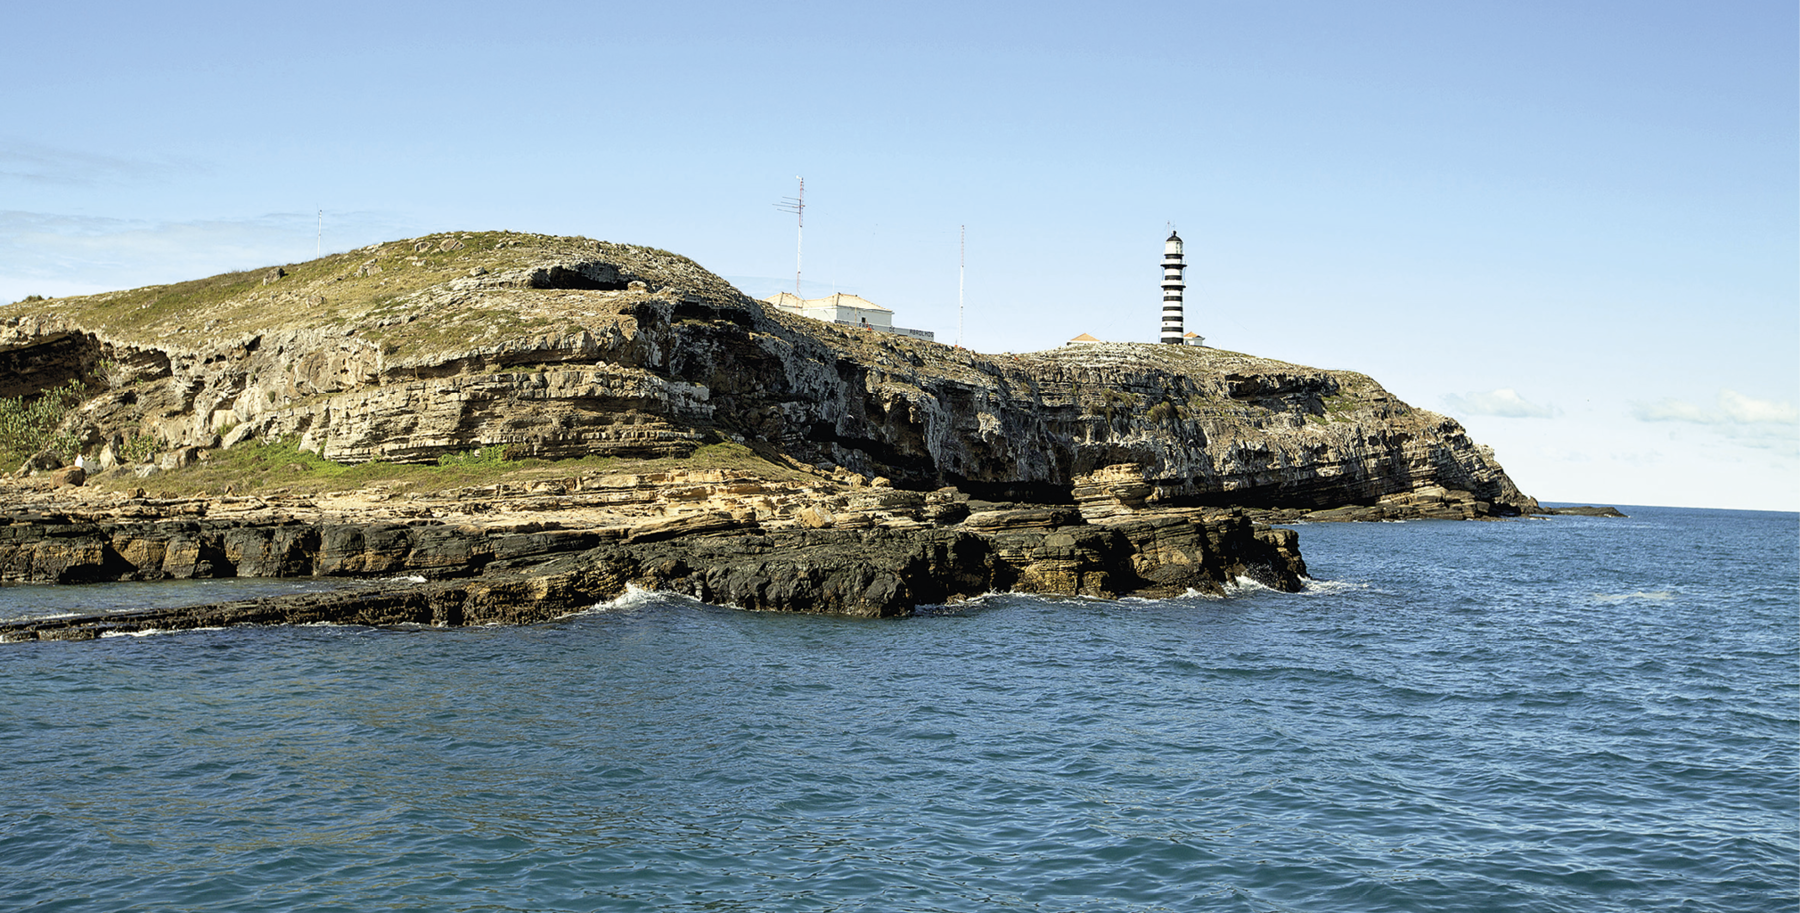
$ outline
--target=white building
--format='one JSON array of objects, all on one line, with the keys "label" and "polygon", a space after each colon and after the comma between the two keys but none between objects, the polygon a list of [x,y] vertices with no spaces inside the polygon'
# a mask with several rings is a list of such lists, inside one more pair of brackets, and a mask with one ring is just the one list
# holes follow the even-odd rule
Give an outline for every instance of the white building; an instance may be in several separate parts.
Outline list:
[{"label": "white building", "polygon": [[761,300],[786,312],[845,326],[933,341],[933,332],[892,326],[892,310],[852,294],[837,293],[821,298],[803,300],[791,293],[781,292]]}]

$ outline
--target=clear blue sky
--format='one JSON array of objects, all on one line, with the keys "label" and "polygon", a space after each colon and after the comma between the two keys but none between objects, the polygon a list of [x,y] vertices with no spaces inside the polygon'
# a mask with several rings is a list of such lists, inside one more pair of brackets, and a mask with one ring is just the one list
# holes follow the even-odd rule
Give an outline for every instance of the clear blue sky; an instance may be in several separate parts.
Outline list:
[{"label": "clear blue sky", "polygon": [[807,178],[806,292],[852,291],[895,309],[901,324],[957,335],[957,227],[968,226],[966,345],[985,352],[1039,350],[1084,332],[1115,341],[1157,338],[1161,242],[1173,221],[1190,251],[1188,326],[1221,348],[1371,374],[1411,404],[1452,414],[1492,447],[1524,491],[1550,501],[1800,509],[1800,99],[1794,2],[1215,2],[1092,4],[441,3],[410,4],[15,4],[0,40],[0,300],[128,287],[311,258],[320,208],[327,252],[445,229],[517,229],[654,245],[685,254],[758,296],[793,283],[795,227],[774,205]]}]

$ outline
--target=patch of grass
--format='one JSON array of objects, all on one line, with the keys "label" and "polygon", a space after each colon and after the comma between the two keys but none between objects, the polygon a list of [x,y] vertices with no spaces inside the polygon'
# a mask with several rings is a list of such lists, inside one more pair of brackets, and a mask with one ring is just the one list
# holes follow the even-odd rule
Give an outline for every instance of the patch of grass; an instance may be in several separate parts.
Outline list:
[{"label": "patch of grass", "polygon": [[1151,407],[1147,413],[1147,417],[1150,421],[1161,424],[1173,422],[1181,417],[1180,409],[1172,402],[1165,400]]},{"label": "patch of grass", "polygon": [[163,286],[154,286],[123,294],[110,302],[104,309],[112,312],[114,324],[122,328],[142,328],[241,296],[258,287],[268,268],[225,274]]},{"label": "patch of grass", "polygon": [[1357,411],[1363,406],[1362,402],[1354,397],[1340,393],[1321,398],[1321,402],[1326,414],[1321,420],[1327,423],[1349,420],[1349,414]]},{"label": "patch of grass", "polygon": [[[146,334],[214,321],[236,332],[257,332],[274,325],[325,325],[372,308],[383,308],[410,293],[441,283],[476,264],[494,270],[531,259],[532,249],[512,251],[513,243],[535,239],[503,232],[467,233],[451,232],[328,255],[312,261],[280,266],[285,275],[265,285],[263,280],[278,267],[268,266],[177,283],[67,299],[60,304],[65,311],[119,330]],[[450,251],[438,249],[447,240],[463,245]],[[365,263],[377,268],[363,276]]]},{"label": "patch of grass", "polygon": [[441,467],[467,469],[492,468],[499,467],[505,460],[502,447],[489,447],[440,456],[436,464]]},{"label": "patch of grass", "polygon": [[507,482],[520,483],[582,475],[625,473],[645,474],[673,471],[741,470],[772,479],[803,479],[811,476],[771,455],[764,455],[742,444],[724,443],[700,447],[687,457],[644,459],[592,456],[563,460],[527,459],[507,460],[498,446],[443,456],[436,464],[400,464],[375,461],[357,464],[338,463],[299,448],[293,440],[279,443],[246,443],[227,450],[210,452],[208,459],[142,481],[131,475],[104,477],[94,484],[112,490],[140,487],[165,498],[231,492],[238,495],[276,492],[307,495],[356,490],[373,484],[391,491],[428,493]]}]

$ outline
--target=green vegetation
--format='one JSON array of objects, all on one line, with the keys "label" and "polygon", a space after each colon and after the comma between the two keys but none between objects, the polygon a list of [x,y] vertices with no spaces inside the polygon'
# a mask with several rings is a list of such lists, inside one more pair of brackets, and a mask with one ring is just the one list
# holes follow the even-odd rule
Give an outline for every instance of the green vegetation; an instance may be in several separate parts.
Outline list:
[{"label": "green vegetation", "polygon": [[1181,418],[1181,408],[1172,402],[1165,400],[1151,407],[1147,413],[1147,417],[1150,421],[1161,424],[1171,423]]},{"label": "green vegetation", "polygon": [[1359,410],[1363,404],[1358,398],[1342,393],[1327,396],[1322,398],[1321,402],[1326,414],[1322,416],[1310,416],[1324,423],[1331,423],[1350,420],[1349,413],[1353,413]]},{"label": "green vegetation", "polygon": [[593,456],[562,460],[529,458],[509,460],[499,446],[441,456],[436,464],[400,464],[377,461],[355,464],[338,463],[299,448],[293,440],[276,443],[246,443],[227,450],[208,452],[207,458],[182,469],[158,474],[144,481],[130,475],[103,477],[92,484],[111,489],[142,487],[164,498],[230,491],[235,494],[319,494],[374,486],[397,492],[433,493],[468,487],[507,483],[518,484],[596,474],[665,472],[675,470],[743,470],[770,478],[802,478],[805,474],[741,444],[723,443],[699,447],[687,457],[640,459]]},{"label": "green vegetation", "polygon": [[1111,388],[1101,388],[1097,398],[1090,398],[1083,409],[1090,416],[1105,416],[1109,423],[1114,420],[1115,415],[1122,413],[1129,414],[1142,407],[1144,395],[1127,392]]},{"label": "green vegetation", "polygon": [[326,255],[312,261],[254,268],[185,282],[61,299],[27,298],[28,306],[84,326],[106,329],[115,341],[155,345],[176,335],[206,334],[227,343],[271,332],[326,329],[373,343],[387,358],[404,359],[524,336],[573,334],[618,319],[617,313],[590,296],[564,294],[566,290],[529,290],[516,287],[477,293],[450,288],[458,280],[589,261],[610,263],[632,279],[642,279],[654,288],[676,287],[730,301],[738,294],[729,284],[683,257],[664,250],[575,238],[498,231],[440,233]]},{"label": "green vegetation", "polygon": [[140,463],[148,460],[162,450],[165,445],[159,438],[148,434],[138,433],[127,433],[123,438],[123,445],[116,454],[121,461],[128,463]]},{"label": "green vegetation", "polygon": [[277,267],[269,266],[178,283],[68,299],[59,303],[67,311],[122,331],[165,331],[211,318],[237,332],[254,332],[276,324],[327,324],[389,304],[418,290],[441,284],[475,265],[497,270],[525,263],[531,256],[532,237],[502,232],[448,233],[329,255],[305,263],[281,265],[283,276],[264,282]]},{"label": "green vegetation", "polygon": [[0,398],[0,470],[9,471],[37,452],[49,449],[65,462],[72,461],[79,451],[79,442],[71,433],[57,430],[70,411],[85,399],[86,385],[77,378],[61,386],[47,391],[35,399],[23,397]]}]

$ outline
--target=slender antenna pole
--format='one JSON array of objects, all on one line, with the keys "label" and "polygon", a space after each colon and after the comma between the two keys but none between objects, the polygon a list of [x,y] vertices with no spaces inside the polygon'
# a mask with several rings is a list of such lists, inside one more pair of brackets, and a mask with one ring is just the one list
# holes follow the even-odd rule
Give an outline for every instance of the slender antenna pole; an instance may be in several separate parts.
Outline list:
[{"label": "slender antenna pole", "polygon": [[959,313],[957,343],[957,347],[961,348],[963,343],[964,289],[964,277],[966,269],[966,225],[959,226]]},{"label": "slender antenna pole", "polygon": [[316,257],[322,256],[322,208],[318,212],[318,232],[316,242]]},{"label": "slender antenna pole", "polygon": [[796,290],[796,297],[802,297],[800,292],[803,257],[804,177],[796,176],[799,183],[795,210],[797,218]]},{"label": "slender antenna pole", "polygon": [[796,214],[797,220],[796,282],[795,291],[796,298],[800,297],[801,275],[803,244],[804,182],[803,177],[796,177],[799,182],[799,189],[798,196],[794,198],[783,198],[782,202],[775,204],[782,211]]}]

